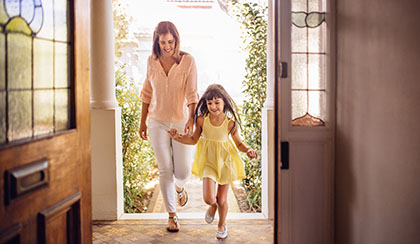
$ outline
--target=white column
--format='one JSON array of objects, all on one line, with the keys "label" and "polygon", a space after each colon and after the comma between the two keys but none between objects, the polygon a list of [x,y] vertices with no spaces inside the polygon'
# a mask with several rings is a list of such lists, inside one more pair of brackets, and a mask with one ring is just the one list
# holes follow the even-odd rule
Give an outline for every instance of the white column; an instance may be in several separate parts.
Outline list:
[{"label": "white column", "polygon": [[274,115],[274,101],[275,63],[275,50],[274,35],[275,31],[274,18],[274,4],[272,0],[268,0],[268,15],[267,38],[267,89],[266,100],[262,112],[262,190],[262,213],[270,219],[274,219],[274,149]]},{"label": "white column", "polygon": [[121,110],[118,105],[115,95],[114,49],[112,0],[91,0],[91,7],[91,89],[91,151],[92,173],[92,215],[94,220],[117,220],[123,213],[122,160],[121,129]]}]

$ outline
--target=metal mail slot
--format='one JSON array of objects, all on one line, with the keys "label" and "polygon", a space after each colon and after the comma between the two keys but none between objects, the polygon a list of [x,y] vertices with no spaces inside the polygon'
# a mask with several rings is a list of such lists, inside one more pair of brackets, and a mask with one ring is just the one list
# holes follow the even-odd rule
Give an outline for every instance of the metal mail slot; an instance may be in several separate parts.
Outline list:
[{"label": "metal mail slot", "polygon": [[22,166],[6,171],[9,191],[11,199],[14,199],[24,194],[44,185],[48,184],[49,179],[48,170],[48,163],[47,158],[39,161]]}]

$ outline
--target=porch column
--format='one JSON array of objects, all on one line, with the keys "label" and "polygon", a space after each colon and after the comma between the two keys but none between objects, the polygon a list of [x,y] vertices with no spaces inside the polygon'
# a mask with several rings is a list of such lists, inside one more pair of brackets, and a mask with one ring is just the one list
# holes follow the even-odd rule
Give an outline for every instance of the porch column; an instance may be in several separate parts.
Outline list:
[{"label": "porch column", "polygon": [[274,97],[275,67],[274,68],[275,60],[275,50],[274,35],[275,31],[274,16],[274,5],[272,0],[268,0],[268,15],[267,38],[267,89],[266,100],[262,112],[262,190],[262,213],[270,219],[274,219],[274,149],[274,117]]},{"label": "porch column", "polygon": [[116,220],[122,215],[123,211],[122,162],[121,127],[121,110],[118,105],[115,95],[114,52],[113,21],[112,0],[91,0],[91,95],[90,103],[91,109],[91,151],[92,173],[92,215],[94,220]]}]

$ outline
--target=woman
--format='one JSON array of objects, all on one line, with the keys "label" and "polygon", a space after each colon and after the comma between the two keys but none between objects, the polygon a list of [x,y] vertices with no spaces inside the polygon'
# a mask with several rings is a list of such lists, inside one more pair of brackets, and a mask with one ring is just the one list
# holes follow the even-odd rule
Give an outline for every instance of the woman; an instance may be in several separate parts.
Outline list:
[{"label": "woman", "polygon": [[[195,62],[192,56],[180,50],[180,37],[174,24],[168,21],[158,23],[153,35],[153,46],[152,55],[148,58],[147,73],[141,94],[142,102],[142,114],[139,132],[142,139],[147,140],[147,129],[156,158],[159,170],[159,182],[163,198],[169,217],[167,230],[171,232],[178,232],[180,227],[176,213],[176,199],[181,207],[185,205],[189,199],[184,187],[191,173],[192,161],[191,146],[184,145],[171,139],[167,131],[171,128],[177,128],[188,135],[192,135],[193,129],[195,108],[198,101],[197,84],[197,72]],[[146,122],[148,116],[148,128]]]}]

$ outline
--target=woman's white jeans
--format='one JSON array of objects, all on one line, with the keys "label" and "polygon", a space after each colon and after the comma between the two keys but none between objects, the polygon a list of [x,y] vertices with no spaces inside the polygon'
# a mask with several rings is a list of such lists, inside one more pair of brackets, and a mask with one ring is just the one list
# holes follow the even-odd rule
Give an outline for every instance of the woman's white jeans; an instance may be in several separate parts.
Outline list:
[{"label": "woman's white jeans", "polygon": [[193,147],[189,145],[182,144],[172,139],[168,133],[169,128],[176,128],[179,133],[183,133],[185,124],[185,122],[166,122],[149,119],[148,124],[148,130],[150,139],[156,158],[159,170],[159,182],[161,191],[167,212],[171,213],[176,212],[176,205],[175,184],[182,189],[187,182],[191,174],[192,163],[193,159],[192,155]]}]

